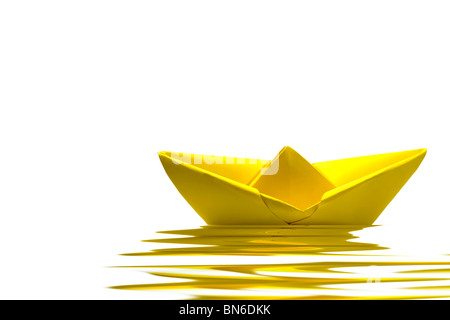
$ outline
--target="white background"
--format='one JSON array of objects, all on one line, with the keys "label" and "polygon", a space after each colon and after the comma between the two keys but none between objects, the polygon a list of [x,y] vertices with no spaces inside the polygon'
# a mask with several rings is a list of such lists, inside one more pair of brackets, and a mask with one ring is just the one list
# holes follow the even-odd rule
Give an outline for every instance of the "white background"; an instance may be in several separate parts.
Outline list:
[{"label": "white background", "polygon": [[[270,159],[285,145],[291,146],[311,162],[427,147],[428,153],[421,167],[376,222],[391,228],[375,241],[394,242],[425,251],[438,246],[447,249],[449,172],[450,40],[450,4],[446,1],[91,1],[3,1],[0,5],[0,262],[0,299],[111,299],[146,298],[145,294],[105,288],[120,283],[119,276],[126,274],[107,266],[127,263],[119,253],[139,251],[148,248],[139,241],[154,237],[155,231],[200,226],[203,222],[181,197],[165,174],[157,156],[159,150]],[[133,283],[132,274],[127,273],[123,283]]]}]

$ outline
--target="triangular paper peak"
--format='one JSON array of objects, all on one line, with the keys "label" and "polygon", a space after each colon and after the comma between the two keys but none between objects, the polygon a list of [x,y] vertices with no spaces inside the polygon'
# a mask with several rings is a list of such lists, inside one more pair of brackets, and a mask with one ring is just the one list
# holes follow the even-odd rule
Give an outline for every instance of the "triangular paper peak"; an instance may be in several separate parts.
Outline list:
[{"label": "triangular paper peak", "polygon": [[256,188],[262,193],[278,199],[290,204],[301,210],[307,209],[320,201],[324,193],[335,187],[326,177],[311,164],[293,149],[285,146],[271,162],[271,167],[262,170],[249,185]]}]

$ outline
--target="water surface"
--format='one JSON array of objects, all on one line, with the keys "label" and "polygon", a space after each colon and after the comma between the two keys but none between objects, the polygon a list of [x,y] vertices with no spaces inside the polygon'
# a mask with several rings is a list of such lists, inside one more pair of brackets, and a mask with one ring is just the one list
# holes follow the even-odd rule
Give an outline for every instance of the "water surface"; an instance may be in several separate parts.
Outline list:
[{"label": "water surface", "polygon": [[164,237],[142,240],[150,245],[159,244],[159,248],[153,248],[148,251],[124,253],[124,257],[152,257],[153,264],[140,264],[117,266],[121,268],[132,268],[149,273],[149,283],[134,283],[112,286],[111,288],[129,290],[144,290],[155,293],[161,290],[165,292],[183,293],[190,299],[430,299],[450,297],[450,256],[445,254],[435,255],[432,260],[428,257],[394,254],[390,248],[373,243],[361,242],[354,233],[369,228],[380,228],[375,226],[205,226],[197,228],[183,230],[159,231]]}]

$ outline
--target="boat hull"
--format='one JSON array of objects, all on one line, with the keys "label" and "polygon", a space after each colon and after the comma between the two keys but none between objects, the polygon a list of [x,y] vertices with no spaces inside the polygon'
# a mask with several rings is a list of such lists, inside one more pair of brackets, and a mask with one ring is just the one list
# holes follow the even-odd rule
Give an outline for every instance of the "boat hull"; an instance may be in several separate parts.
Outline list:
[{"label": "boat hull", "polygon": [[[320,202],[305,210],[300,210],[284,202],[261,193],[255,188],[172,158],[168,152],[159,153],[160,160],[167,174],[180,193],[197,213],[207,224],[218,225],[287,225],[291,224],[316,225],[330,224],[351,225],[372,225],[379,216],[418,168],[425,156],[426,148],[399,153],[385,154],[394,159],[399,159],[373,172],[367,174],[363,171],[362,176],[350,181],[344,181],[342,177],[338,177],[344,160],[348,161],[347,168],[356,166],[351,162],[362,163],[369,160],[364,157],[332,161],[314,164],[324,175],[336,181],[336,188],[325,193]],[[375,155],[372,161],[384,161],[389,157],[382,155]]]}]

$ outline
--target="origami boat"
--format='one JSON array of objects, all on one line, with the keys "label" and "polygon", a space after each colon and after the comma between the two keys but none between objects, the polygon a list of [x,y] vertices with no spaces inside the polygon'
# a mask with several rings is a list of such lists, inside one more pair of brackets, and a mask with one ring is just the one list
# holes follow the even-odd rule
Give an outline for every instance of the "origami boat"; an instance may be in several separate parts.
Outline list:
[{"label": "origami boat", "polygon": [[168,152],[159,152],[160,159],[167,174],[180,193],[207,224],[218,225],[272,225],[303,224],[316,225],[320,224],[371,225],[414,173],[426,155],[426,149],[421,149],[328,161],[311,164],[290,147],[284,147],[273,160],[250,159]]}]

